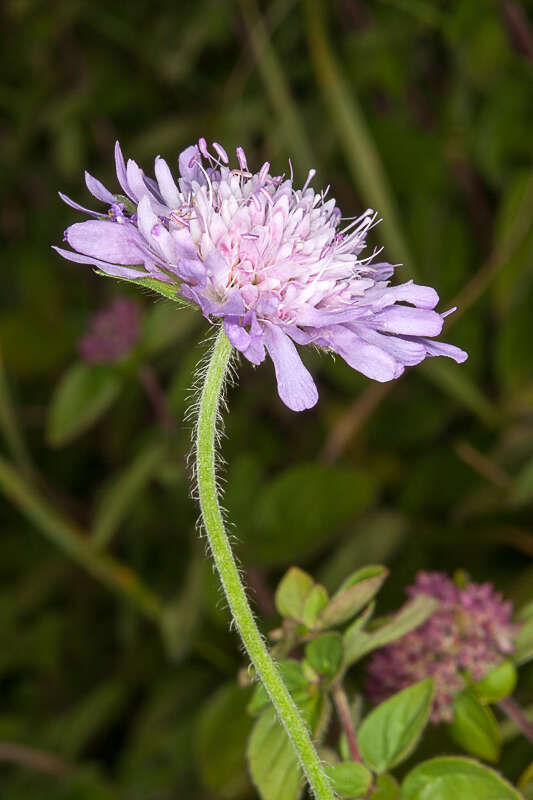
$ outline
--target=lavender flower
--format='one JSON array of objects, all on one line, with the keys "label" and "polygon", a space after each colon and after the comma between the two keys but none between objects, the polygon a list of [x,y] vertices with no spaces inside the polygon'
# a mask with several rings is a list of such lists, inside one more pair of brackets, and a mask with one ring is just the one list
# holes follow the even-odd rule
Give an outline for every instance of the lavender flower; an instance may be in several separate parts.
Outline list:
[{"label": "lavender flower", "polygon": [[435,694],[430,718],[433,723],[453,720],[453,697],[465,688],[467,672],[475,681],[482,679],[490,669],[498,664],[514,649],[513,640],[517,628],[511,621],[513,604],[504,601],[489,583],[483,584],[471,583],[461,589],[443,572],[420,572],[407,592],[410,597],[421,594],[429,595],[440,601],[441,606],[423,625],[374,653],[368,668],[369,676],[366,686],[366,693],[372,701],[378,703],[400,690],[432,675],[435,683]]},{"label": "lavender flower", "polygon": [[155,180],[147,177],[132,159],[125,164],[118,142],[115,149],[117,178],[126,196],[116,196],[86,172],[86,186],[96,198],[109,206],[108,214],[90,211],[61,194],[62,200],[95,219],[71,225],[64,234],[73,251],[55,248],[68,260],[95,265],[108,275],[132,279],[149,276],[176,286],[176,293],[199,306],[207,320],[222,319],[230,342],[253,364],[261,363],[268,352],[274,364],[280,397],[291,410],[299,411],[312,407],[319,397],[313,380],[294,346],[311,344],[338,353],[352,368],[381,383],[399,377],[406,366],[418,364],[427,356],[445,355],[463,363],[468,354],[454,346],[432,340],[441,332],[444,315],[434,310],[439,298],[434,289],[409,282],[396,286],[388,286],[395,266],[376,260],[379,250],[362,259],[366,233],[379,221],[370,208],[357,218],[343,218],[333,199],[326,200],[329,188],[318,193],[309,186],[316,171],[311,170],[301,190],[293,187],[292,176],[272,176],[267,161],[255,175],[249,169],[243,148],[236,148],[238,167],[231,170],[225,150],[216,142],[210,154],[204,138],[179,155],[179,177],[176,183],[166,162],[158,156],[155,161]]},{"label": "lavender flower", "polygon": [[93,363],[115,362],[128,355],[138,342],[140,335],[140,312],[137,304],[127,299],[122,298],[113,300],[108,306],[92,315],[86,332],[79,343],[80,354],[85,361]]}]

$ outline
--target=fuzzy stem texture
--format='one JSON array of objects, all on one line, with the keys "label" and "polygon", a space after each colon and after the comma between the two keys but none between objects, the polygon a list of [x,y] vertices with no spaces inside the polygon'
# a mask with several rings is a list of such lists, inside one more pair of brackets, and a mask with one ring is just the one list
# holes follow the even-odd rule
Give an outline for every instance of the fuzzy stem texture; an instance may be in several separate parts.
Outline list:
[{"label": "fuzzy stem texture", "polygon": [[272,701],[280,720],[293,744],[310,786],[317,800],[334,800],[335,796],[331,788],[306,726],[270,655],[253,617],[225,529],[218,498],[215,467],[216,455],[215,448],[217,415],[232,351],[232,347],[221,327],[212,350],[201,393],[196,438],[196,464],[199,498],[202,516],[210,547],[233,618],[250,659]]}]

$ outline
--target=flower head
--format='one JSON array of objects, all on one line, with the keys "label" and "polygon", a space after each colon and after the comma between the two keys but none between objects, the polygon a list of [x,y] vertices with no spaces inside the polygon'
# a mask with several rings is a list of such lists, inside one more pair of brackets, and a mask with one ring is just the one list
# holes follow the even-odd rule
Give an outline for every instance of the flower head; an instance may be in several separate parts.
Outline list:
[{"label": "flower head", "polygon": [[388,286],[395,267],[378,259],[378,251],[362,258],[367,231],[377,223],[377,216],[370,208],[357,218],[343,219],[334,199],[327,199],[328,190],[317,192],[309,185],[316,171],[311,170],[302,188],[294,188],[292,177],[271,175],[268,161],[255,173],[250,171],[243,148],[237,148],[235,169],[228,166],[229,159],[223,147],[215,142],[210,153],[204,138],[179,155],[179,177],[176,182],[167,163],[158,156],[155,161],[155,180],[148,178],[132,159],[125,164],[118,142],[115,151],[117,177],[125,196],[114,195],[86,172],[88,191],[109,207],[108,213],[92,212],[61,194],[66,203],[94,218],[68,227],[64,237],[73,250],[55,249],[71,261],[96,265],[105,273],[132,280],[149,276],[176,286],[176,293],[198,305],[207,319],[221,319],[232,345],[254,364],[260,364],[268,352],[274,364],[281,399],[296,412],[314,406],[318,391],[295,346],[311,344],[340,354],[349,365],[370,378],[382,382],[399,377],[406,366],[420,363],[427,356],[446,355],[461,363],[468,356],[459,348],[432,340],[441,332],[444,315],[434,310],[439,299],[435,289],[410,282]]},{"label": "flower head", "polygon": [[504,601],[491,584],[470,583],[464,588],[458,587],[446,574],[437,572],[420,572],[407,592],[410,597],[421,594],[436,598],[442,604],[425,623],[399,639],[375,652],[368,667],[369,677],[366,686],[367,695],[377,703],[404,688],[429,676],[434,677],[435,691],[431,716],[432,723],[453,720],[453,697],[465,688],[467,673],[474,681],[481,680],[492,667],[500,663],[514,648],[513,640],[517,628],[511,621],[513,604]]},{"label": "flower head", "polygon": [[113,363],[128,355],[138,342],[140,335],[140,312],[137,304],[125,298],[117,298],[106,307],[100,310],[91,316],[88,328],[79,343],[79,350],[82,357],[85,361],[93,363]]}]

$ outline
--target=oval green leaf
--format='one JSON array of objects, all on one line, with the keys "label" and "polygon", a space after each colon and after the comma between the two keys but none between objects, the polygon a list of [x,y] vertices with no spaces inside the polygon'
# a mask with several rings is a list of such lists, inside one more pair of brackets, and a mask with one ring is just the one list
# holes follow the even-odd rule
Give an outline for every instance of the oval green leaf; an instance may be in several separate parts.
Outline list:
[{"label": "oval green leaf", "polygon": [[325,771],[330,779],[334,791],[344,798],[359,798],[365,795],[370,787],[372,780],[372,775],[368,769],[363,765],[355,762],[348,761],[331,765],[325,766]]},{"label": "oval green leaf", "polygon": [[499,760],[501,747],[499,728],[495,718],[491,710],[480,702],[473,689],[467,689],[456,696],[454,703],[454,720],[448,727],[449,732],[453,739],[469,754],[495,764]]},{"label": "oval green leaf", "polygon": [[315,585],[314,581],[311,576],[301,569],[297,567],[291,567],[285,574],[278,586],[275,595],[275,601],[277,609],[281,616],[298,621],[303,621],[304,609],[306,602],[312,591]]},{"label": "oval green leaf", "polygon": [[509,696],[514,690],[517,680],[517,671],[515,665],[510,661],[505,661],[500,664],[488,672],[484,678],[474,684],[475,692],[482,702],[489,703],[494,703]]},{"label": "oval green leaf", "polygon": [[391,768],[405,759],[413,750],[428,720],[433,696],[433,680],[428,678],[396,694],[381,704],[365,718],[358,732],[357,737],[363,759],[372,770],[379,773]]},{"label": "oval green leaf", "polygon": [[253,722],[244,709],[250,695],[232,682],[224,685],[213,695],[209,698],[199,716],[195,739],[196,763],[203,784],[207,790],[215,796],[229,800],[241,796],[250,786],[245,766],[246,744]]},{"label": "oval green leaf", "polygon": [[248,744],[247,755],[250,772],[255,786],[262,800],[297,800],[301,795],[303,787],[303,775],[293,746],[279,721],[273,708],[268,708],[261,716],[254,725]]},{"label": "oval green leaf", "polygon": [[338,634],[332,633],[326,633],[314,639],[306,646],[305,653],[306,659],[316,672],[320,675],[330,679],[334,677],[340,669],[343,661],[343,650],[342,639]]},{"label": "oval green leaf", "polygon": [[401,799],[406,800],[523,800],[518,791],[493,770],[473,760],[457,757],[438,757],[422,763],[413,769],[407,776],[402,786]]},{"label": "oval green leaf", "polygon": [[324,628],[334,627],[345,623],[370,602],[381,587],[388,574],[388,570],[381,566],[371,566],[356,571],[346,580],[322,611],[318,620],[319,625]]}]

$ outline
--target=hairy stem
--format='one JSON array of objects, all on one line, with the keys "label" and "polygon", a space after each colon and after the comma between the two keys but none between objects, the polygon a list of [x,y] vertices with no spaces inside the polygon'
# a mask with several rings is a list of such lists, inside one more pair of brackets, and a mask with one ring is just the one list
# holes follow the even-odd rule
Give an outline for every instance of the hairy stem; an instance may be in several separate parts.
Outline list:
[{"label": "hairy stem", "polygon": [[221,327],[212,350],[200,398],[196,445],[196,463],[199,497],[202,516],[210,547],[232,615],[243,643],[254,667],[272,701],[280,720],[293,744],[310,786],[317,800],[334,800],[334,795],[308,731],[294,702],[280,676],[254,620],[225,530],[218,498],[215,469],[215,448],[217,415],[232,351],[231,345]]},{"label": "hairy stem", "polygon": [[346,737],[351,757],[353,761],[360,762],[361,758],[355,732],[349,703],[344,690],[340,684],[336,684],[332,691],[332,695],[341,725]]}]

